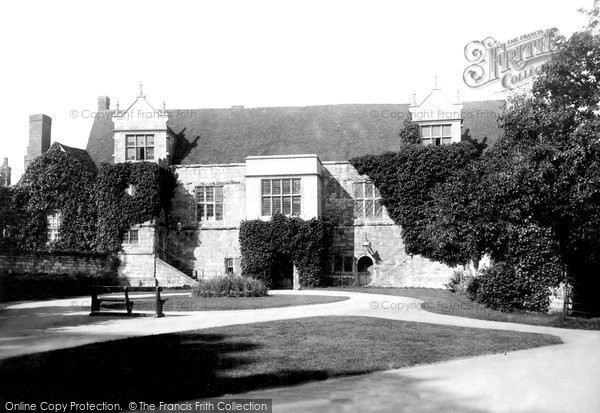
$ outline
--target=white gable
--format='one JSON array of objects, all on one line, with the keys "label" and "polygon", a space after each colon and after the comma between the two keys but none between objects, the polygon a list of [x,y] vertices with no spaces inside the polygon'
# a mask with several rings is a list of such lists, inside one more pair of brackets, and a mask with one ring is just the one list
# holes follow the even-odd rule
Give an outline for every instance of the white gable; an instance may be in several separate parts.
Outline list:
[{"label": "white gable", "polygon": [[417,122],[426,121],[457,120],[462,118],[463,105],[460,103],[454,103],[452,102],[442,94],[441,90],[436,88],[432,90],[430,94],[418,105],[412,105],[408,108],[412,115],[412,119]]},{"label": "white gable", "polygon": [[115,130],[166,130],[166,125],[168,118],[168,113],[164,110],[158,110],[149,103],[142,94],[124,111],[116,111],[112,118],[115,125]]}]

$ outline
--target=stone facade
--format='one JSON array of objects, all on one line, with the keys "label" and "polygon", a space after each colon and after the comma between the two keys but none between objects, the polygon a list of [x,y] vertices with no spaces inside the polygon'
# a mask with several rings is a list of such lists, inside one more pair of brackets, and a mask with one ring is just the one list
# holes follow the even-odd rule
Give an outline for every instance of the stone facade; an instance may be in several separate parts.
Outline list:
[{"label": "stone facade", "polygon": [[[302,212],[299,216],[304,219],[320,217],[330,224],[332,229],[331,253],[328,267],[332,271],[326,276],[334,280],[339,276],[352,280],[358,279],[360,272],[366,277],[360,282],[374,285],[442,288],[452,274],[452,269],[420,257],[413,257],[405,253],[400,229],[388,216],[384,208],[380,217],[355,218],[354,185],[370,182],[367,176],[362,176],[347,162],[322,162],[314,155],[288,156],[249,157],[246,164],[180,166],[176,167],[179,183],[172,205],[171,220],[176,222],[180,230],[170,231],[168,237],[168,250],[188,261],[200,278],[218,276],[226,273],[226,259],[233,259],[234,272],[239,272],[239,226],[243,219],[270,219],[260,212],[261,190],[261,180],[273,178],[298,178],[301,182]],[[223,219],[207,221],[197,219],[196,187],[223,186]]]},{"label": "stone facade", "polygon": [[[359,156],[397,150],[401,144],[398,136],[404,119],[411,117],[420,124],[423,142],[427,144],[447,144],[463,140],[488,138],[488,144],[493,144],[500,134],[496,121],[502,101],[470,102],[450,102],[436,86],[421,103],[385,105],[331,105],[310,107],[189,109],[155,110],[142,92],[128,108],[111,110],[109,97],[101,96],[98,100],[99,117],[95,119],[86,150],[95,162],[129,162],[166,160],[176,171],[179,182],[171,208],[157,223],[147,223],[131,229],[137,231],[134,243],[123,243],[121,274],[136,283],[145,284],[151,281],[148,274],[171,273],[173,282],[188,283],[192,278],[180,278],[177,268],[200,279],[241,271],[239,228],[242,221],[248,219],[268,220],[275,210],[306,219],[320,217],[330,225],[332,242],[325,280],[385,286],[422,287],[442,288],[452,275],[452,268],[419,257],[406,254],[399,226],[395,225],[381,206],[377,191],[366,176],[361,176],[346,160]],[[145,148],[134,154],[128,135],[152,136],[152,153]],[[155,255],[164,260],[155,268]]]}]

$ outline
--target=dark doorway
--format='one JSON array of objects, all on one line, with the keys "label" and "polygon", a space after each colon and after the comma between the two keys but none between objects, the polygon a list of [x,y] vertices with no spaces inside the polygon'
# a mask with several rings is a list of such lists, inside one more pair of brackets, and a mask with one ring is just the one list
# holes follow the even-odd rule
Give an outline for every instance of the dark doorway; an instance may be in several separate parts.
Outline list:
[{"label": "dark doorway", "polygon": [[358,260],[357,265],[357,274],[356,285],[361,286],[366,285],[370,283],[372,278],[373,264],[374,266],[373,260],[367,256],[363,256]]},{"label": "dark doorway", "polygon": [[272,271],[272,284],[271,288],[276,289],[293,289],[293,263],[290,257],[284,256],[278,256],[275,260],[273,264]]}]

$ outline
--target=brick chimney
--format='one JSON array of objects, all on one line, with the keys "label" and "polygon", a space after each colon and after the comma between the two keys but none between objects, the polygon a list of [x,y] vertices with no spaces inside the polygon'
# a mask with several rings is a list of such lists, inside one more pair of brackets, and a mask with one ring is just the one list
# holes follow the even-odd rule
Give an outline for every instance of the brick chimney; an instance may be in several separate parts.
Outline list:
[{"label": "brick chimney", "polygon": [[110,98],[107,96],[99,96],[98,99],[98,111],[103,111],[110,110]]},{"label": "brick chimney", "polygon": [[27,148],[27,153],[25,156],[25,170],[30,162],[38,156],[44,153],[49,149],[51,138],[51,128],[52,120],[48,115],[41,114],[30,115],[29,124],[29,144]]},{"label": "brick chimney", "polygon": [[2,166],[0,166],[0,172],[2,172],[2,175],[0,175],[0,186],[10,186],[11,184],[11,169],[8,164],[8,158],[5,157]]}]

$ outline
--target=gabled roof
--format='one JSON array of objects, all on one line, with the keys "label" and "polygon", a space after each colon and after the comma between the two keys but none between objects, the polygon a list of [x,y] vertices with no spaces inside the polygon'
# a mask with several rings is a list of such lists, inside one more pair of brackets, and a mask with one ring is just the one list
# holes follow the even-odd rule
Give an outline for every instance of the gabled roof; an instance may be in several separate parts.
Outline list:
[{"label": "gabled roof", "polygon": [[[182,110],[169,110],[168,128],[177,136],[173,164],[187,164],[242,163],[247,156],[315,153],[324,161],[345,161],[356,156],[397,150],[400,144],[398,136],[403,122],[409,115],[409,104],[350,104],[318,106],[294,107],[204,109]],[[99,112],[93,124],[87,146],[87,151],[96,163],[111,161],[113,154],[113,125],[111,111]],[[495,116],[482,118],[463,118],[463,132],[468,128],[473,139],[488,136],[488,143],[496,142],[499,134]],[[499,108],[503,101],[464,102],[464,110],[472,111],[477,108],[492,109],[499,114]]]},{"label": "gabled roof", "polygon": [[73,158],[78,160],[82,162],[86,166],[95,170],[96,166],[94,162],[87,151],[83,149],[75,148],[62,144],[58,142],[54,142],[52,146],[56,146]]}]

